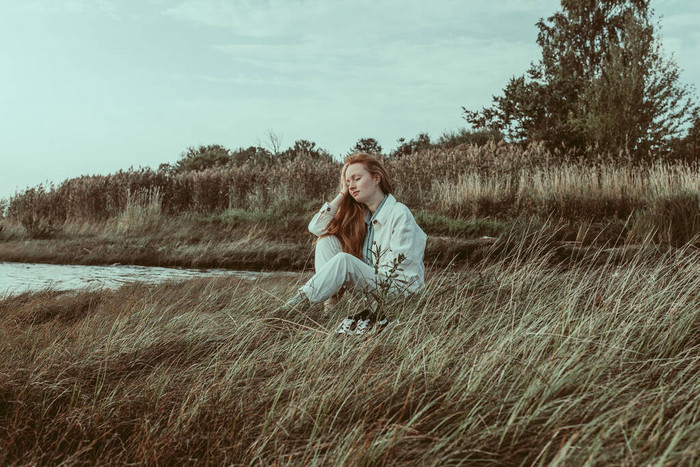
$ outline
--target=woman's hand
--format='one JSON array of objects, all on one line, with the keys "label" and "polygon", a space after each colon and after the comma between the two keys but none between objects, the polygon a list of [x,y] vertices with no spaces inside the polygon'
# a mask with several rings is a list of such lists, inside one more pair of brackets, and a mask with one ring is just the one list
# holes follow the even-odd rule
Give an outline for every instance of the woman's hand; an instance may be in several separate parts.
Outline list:
[{"label": "woman's hand", "polygon": [[340,192],[343,196],[347,195],[349,190],[348,186],[346,182],[346,172],[348,165],[349,164],[345,164],[342,169],[341,171]]}]

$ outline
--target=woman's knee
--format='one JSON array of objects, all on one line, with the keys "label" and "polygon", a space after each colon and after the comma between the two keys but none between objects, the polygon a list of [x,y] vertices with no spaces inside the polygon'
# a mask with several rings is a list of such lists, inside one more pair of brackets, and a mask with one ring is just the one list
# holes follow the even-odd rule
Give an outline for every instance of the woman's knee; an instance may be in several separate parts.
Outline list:
[{"label": "woman's knee", "polygon": [[348,253],[344,252],[338,252],[334,258],[337,261],[347,263],[351,261],[355,258],[354,256]]},{"label": "woman's knee", "polygon": [[316,245],[316,251],[322,250],[332,252],[338,252],[343,251],[339,240],[336,236],[326,236],[318,239]]},{"label": "woman's knee", "polygon": [[333,268],[339,268],[344,270],[348,270],[352,267],[350,265],[355,257],[348,253],[341,251],[333,256],[329,261],[332,265]]},{"label": "woman's knee", "polygon": [[326,236],[318,239],[315,248],[315,261],[314,259],[316,273],[318,272],[342,250],[340,242],[336,236]]}]

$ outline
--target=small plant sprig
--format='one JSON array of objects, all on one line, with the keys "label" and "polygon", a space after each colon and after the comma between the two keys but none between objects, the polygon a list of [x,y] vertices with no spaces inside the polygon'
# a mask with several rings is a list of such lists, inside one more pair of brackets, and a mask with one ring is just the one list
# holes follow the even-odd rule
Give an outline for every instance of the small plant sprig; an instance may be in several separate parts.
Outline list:
[{"label": "small plant sprig", "polygon": [[375,306],[375,312],[384,307],[389,300],[393,299],[402,294],[408,283],[404,279],[400,279],[400,272],[404,270],[400,265],[405,261],[406,257],[402,252],[397,257],[393,258],[388,269],[381,269],[382,264],[381,259],[391,249],[387,248],[382,250],[380,245],[375,245],[375,247],[371,252],[375,274],[375,285],[374,289],[366,288],[365,295],[370,303],[373,301]]}]

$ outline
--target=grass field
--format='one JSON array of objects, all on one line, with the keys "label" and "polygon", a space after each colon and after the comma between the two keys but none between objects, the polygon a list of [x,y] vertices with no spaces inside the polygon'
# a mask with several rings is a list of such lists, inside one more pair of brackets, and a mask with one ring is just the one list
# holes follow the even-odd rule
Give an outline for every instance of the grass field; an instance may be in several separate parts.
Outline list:
[{"label": "grass field", "polygon": [[202,279],[151,286],[130,284],[115,291],[40,292],[0,298],[0,464],[190,464],[583,465],[700,465],[700,179],[697,166],[659,163],[641,167],[610,160],[577,161],[533,145],[528,148],[492,143],[422,151],[387,162],[396,183],[396,197],[409,206],[428,237],[426,291],[408,301],[384,305],[385,313],[400,323],[377,336],[339,339],[333,332],[340,320],[363,305],[345,298],[331,314],[316,308],[305,314],[279,312],[278,307],[309,277],[313,262],[312,239],[305,226],[315,210],[335,189],[341,164],[300,159],[263,166],[228,167],[180,174],[142,170],[68,180],[57,187],[38,187],[13,196],[0,221],[0,261],[212,267],[300,271],[298,278]]},{"label": "grass field", "polygon": [[43,292],[7,297],[0,301],[0,462],[23,465],[143,463],[165,465],[196,464],[241,464],[532,465],[698,465],[700,458],[700,252],[691,245],[659,251],[653,241],[621,252],[625,260],[612,262],[601,248],[591,250],[586,258],[572,263],[554,261],[545,230],[535,230],[518,246],[469,266],[428,269],[426,292],[407,301],[388,305],[384,311],[400,324],[376,336],[339,338],[331,332],[341,319],[362,304],[344,299],[330,315],[317,308],[305,314],[282,314],[276,309],[306,277],[250,281],[227,278],[203,279],[153,286],[129,285],[115,291]]}]

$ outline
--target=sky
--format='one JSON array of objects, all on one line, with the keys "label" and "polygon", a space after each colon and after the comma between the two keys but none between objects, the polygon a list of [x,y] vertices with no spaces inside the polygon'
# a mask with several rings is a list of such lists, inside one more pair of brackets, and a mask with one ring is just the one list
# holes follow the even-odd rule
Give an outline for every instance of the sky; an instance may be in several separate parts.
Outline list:
[{"label": "sky", "polygon": [[[0,199],[41,183],[60,184],[63,180],[84,175],[111,173],[131,167],[157,167],[162,163],[174,163],[187,148],[216,143],[232,149],[267,144],[272,132],[286,149],[299,139],[308,139],[337,156],[345,155],[360,138],[375,137],[386,151],[395,148],[399,137],[410,139],[425,131],[435,140],[444,133],[466,127],[461,106],[475,110],[489,105],[512,76],[523,74],[531,62],[540,59],[535,22],[560,8],[556,0],[117,0],[0,0]],[[681,67],[680,81],[700,88],[700,1],[652,0],[664,49]]]}]

